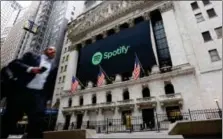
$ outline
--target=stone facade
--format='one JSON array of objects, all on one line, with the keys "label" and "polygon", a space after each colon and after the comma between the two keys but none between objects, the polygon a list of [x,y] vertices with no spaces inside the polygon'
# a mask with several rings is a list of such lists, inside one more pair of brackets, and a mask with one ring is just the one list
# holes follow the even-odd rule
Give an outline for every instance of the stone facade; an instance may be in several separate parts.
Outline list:
[{"label": "stone facade", "polygon": [[[62,85],[63,87],[60,98],[60,108],[58,116],[58,123],[65,123],[65,115],[71,114],[71,122],[76,122],[78,113],[83,113],[83,121],[94,120],[101,120],[105,118],[121,118],[121,111],[122,106],[132,110],[132,116],[141,116],[142,112],[140,107],[138,107],[142,100],[142,90],[145,86],[149,88],[151,97],[149,100],[143,100],[148,104],[152,104],[146,107],[152,108],[158,113],[166,113],[166,106],[179,106],[181,111],[193,110],[200,109],[217,108],[215,98],[222,106],[222,60],[211,62],[208,52],[211,49],[217,49],[221,60],[222,56],[222,44],[221,39],[217,38],[214,31],[214,28],[222,26],[222,5],[217,1],[212,1],[210,5],[204,6],[202,1],[197,1],[200,8],[197,12],[192,10],[190,1],[148,1],[109,1],[103,2],[91,10],[87,11],[72,22],[69,27],[67,37],[70,41],[64,45],[65,49],[69,47],[69,57],[67,71],[62,75],[58,74],[57,82],[61,76],[66,76],[66,79]],[[72,95],[68,93],[71,87],[71,78],[76,75],[78,56],[78,46],[84,46],[86,40],[91,39],[100,34],[106,37],[105,32],[110,29],[115,29],[118,33],[117,27],[125,22],[132,26],[132,20],[137,17],[141,16],[146,20],[150,20],[150,11],[159,10],[161,14],[169,48],[172,62],[172,70],[164,73],[160,72],[159,65],[153,67],[151,74],[136,81],[132,79],[124,82],[120,81],[118,74],[115,81],[111,84],[100,87],[89,87],[83,90],[80,89]],[[171,83],[174,87],[175,94],[171,97],[166,96],[164,87],[167,82]],[[210,30],[212,37],[212,41],[204,42],[201,32]],[[194,15],[200,11],[205,15],[205,22],[197,23]],[[206,9],[214,8],[218,16],[211,19],[207,17]],[[158,64],[156,45],[154,41],[153,33],[151,32],[151,39],[155,56]],[[130,97],[128,102],[123,102],[123,92],[127,89]],[[112,95],[112,103],[106,104],[106,95],[109,91]],[[92,95],[96,95],[97,99],[97,105],[92,105],[91,101]],[[84,97],[83,106],[79,106],[79,99],[80,95]],[[72,97],[72,106],[68,107],[68,99]],[[60,85],[57,84],[55,88]]]}]

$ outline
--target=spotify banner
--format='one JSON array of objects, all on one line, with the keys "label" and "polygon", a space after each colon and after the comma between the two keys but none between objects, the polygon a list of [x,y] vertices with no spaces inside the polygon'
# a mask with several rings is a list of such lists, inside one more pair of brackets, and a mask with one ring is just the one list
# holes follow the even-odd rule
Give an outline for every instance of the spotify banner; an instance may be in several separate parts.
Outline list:
[{"label": "spotify banner", "polygon": [[99,71],[99,64],[104,69],[108,76],[113,76],[117,74],[121,74],[127,72],[131,73],[134,67],[135,57],[135,53],[137,54],[140,61],[144,69],[147,70],[151,68],[155,64],[155,59],[151,43],[150,34],[149,21],[138,23],[135,27],[123,30],[118,33],[108,37],[102,40],[97,41],[94,43],[86,46],[80,50],[80,54],[79,59],[77,76],[82,82],[91,81],[95,82]]}]

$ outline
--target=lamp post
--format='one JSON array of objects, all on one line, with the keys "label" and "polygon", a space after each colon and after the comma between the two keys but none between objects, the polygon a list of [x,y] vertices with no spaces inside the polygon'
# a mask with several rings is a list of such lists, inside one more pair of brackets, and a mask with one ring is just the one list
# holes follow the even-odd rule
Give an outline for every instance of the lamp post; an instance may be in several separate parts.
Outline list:
[{"label": "lamp post", "polygon": [[221,109],[219,105],[218,99],[214,99],[214,101],[215,101],[218,108],[219,116],[221,118],[222,118],[222,114]]}]

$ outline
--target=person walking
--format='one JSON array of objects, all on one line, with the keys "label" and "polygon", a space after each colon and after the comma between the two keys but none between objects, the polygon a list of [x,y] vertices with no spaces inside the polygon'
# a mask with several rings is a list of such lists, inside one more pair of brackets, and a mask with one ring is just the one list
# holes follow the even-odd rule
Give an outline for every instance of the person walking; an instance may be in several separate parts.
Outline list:
[{"label": "person walking", "polygon": [[14,84],[12,87],[14,92],[7,98],[7,104],[5,112],[2,119],[2,128],[1,137],[6,138],[15,128],[17,123],[22,117],[25,112],[28,117],[27,138],[42,138],[43,126],[44,122],[43,118],[44,118],[46,103],[49,100],[51,100],[54,88],[57,73],[57,69],[53,63],[53,60],[56,54],[56,48],[51,46],[45,49],[42,55],[38,55],[34,53],[30,52],[25,53],[21,59],[17,59],[8,64],[8,68],[12,71],[14,78]]}]

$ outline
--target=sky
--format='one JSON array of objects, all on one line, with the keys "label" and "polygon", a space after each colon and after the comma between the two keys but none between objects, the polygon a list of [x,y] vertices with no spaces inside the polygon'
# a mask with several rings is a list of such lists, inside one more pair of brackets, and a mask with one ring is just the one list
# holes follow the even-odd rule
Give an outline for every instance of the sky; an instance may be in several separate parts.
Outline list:
[{"label": "sky", "polygon": [[33,1],[17,1],[23,8],[28,7],[31,3]]}]

